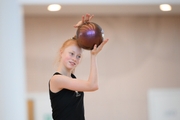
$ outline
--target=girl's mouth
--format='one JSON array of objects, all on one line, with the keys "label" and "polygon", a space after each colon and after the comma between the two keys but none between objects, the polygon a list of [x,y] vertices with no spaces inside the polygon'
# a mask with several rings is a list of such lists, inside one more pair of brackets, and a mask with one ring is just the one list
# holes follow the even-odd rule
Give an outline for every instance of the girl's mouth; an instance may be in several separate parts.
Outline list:
[{"label": "girl's mouth", "polygon": [[70,62],[72,61],[68,62],[73,66],[77,65],[76,64],[75,62]]}]

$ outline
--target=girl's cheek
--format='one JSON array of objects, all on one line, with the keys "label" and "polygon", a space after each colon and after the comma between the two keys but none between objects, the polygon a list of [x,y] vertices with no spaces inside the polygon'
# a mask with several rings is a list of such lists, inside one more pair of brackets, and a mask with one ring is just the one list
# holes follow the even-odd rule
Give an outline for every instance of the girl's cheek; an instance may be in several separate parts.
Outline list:
[{"label": "girl's cheek", "polygon": [[66,56],[64,56],[63,61],[65,64],[68,60],[69,62],[70,57]]},{"label": "girl's cheek", "polygon": [[71,57],[67,55],[66,57],[65,55],[65,60],[69,60],[70,58]]},{"label": "girl's cheek", "polygon": [[65,60],[66,64],[69,60],[69,58],[66,58]]}]

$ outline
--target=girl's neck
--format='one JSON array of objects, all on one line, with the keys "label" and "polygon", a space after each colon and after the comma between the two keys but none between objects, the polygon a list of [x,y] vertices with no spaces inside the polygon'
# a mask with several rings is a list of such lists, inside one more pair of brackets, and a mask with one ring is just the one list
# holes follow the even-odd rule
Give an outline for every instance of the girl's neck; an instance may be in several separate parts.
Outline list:
[{"label": "girl's neck", "polygon": [[73,73],[71,71],[61,67],[60,66],[57,70],[57,72],[61,73],[63,75],[71,77],[71,73]]}]

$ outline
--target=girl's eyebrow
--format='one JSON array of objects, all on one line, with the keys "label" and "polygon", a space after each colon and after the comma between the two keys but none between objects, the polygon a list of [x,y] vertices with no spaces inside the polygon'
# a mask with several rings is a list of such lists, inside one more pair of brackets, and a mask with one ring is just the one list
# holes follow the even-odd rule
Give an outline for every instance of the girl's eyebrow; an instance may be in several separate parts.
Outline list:
[{"label": "girl's eyebrow", "polygon": [[69,52],[75,53],[75,51],[71,50]]},{"label": "girl's eyebrow", "polygon": [[[74,50],[71,50],[71,52],[76,53]],[[79,56],[83,55],[80,53],[76,55],[81,55]]]},{"label": "girl's eyebrow", "polygon": [[[76,53],[74,52],[76,51],[72,50],[73,53]],[[78,54],[78,55],[82,55],[80,54],[82,53]]]}]

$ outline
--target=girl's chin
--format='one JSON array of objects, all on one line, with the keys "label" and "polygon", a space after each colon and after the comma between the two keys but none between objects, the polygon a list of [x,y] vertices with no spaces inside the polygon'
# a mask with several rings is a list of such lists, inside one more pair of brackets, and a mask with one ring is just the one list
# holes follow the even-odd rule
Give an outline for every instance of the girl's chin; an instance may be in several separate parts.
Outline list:
[{"label": "girl's chin", "polygon": [[66,68],[70,71],[74,70],[75,68],[75,66],[69,66]]}]

